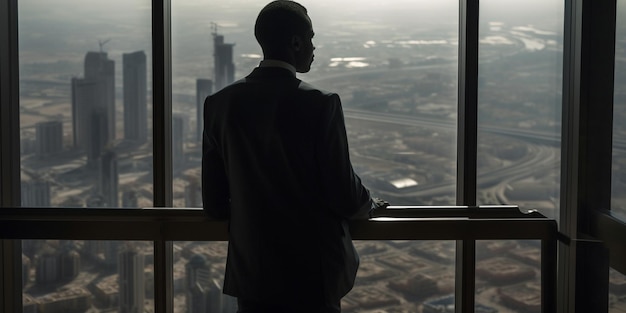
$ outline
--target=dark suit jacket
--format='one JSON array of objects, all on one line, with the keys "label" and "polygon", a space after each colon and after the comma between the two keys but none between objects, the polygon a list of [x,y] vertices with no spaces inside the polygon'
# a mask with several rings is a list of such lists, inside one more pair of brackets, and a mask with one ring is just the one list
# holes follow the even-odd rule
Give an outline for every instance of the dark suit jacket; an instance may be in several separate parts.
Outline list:
[{"label": "dark suit jacket", "polygon": [[229,245],[224,286],[224,293],[249,300],[299,304],[337,301],[352,288],[358,265],[358,257],[351,241],[346,221],[356,216],[366,216],[371,204],[370,196],[351,166],[343,114],[338,95],[321,91],[299,80],[288,70],[277,67],[261,67],[254,70],[250,75],[207,98],[204,105],[204,125],[202,179],[204,208],[210,216],[229,219]]}]

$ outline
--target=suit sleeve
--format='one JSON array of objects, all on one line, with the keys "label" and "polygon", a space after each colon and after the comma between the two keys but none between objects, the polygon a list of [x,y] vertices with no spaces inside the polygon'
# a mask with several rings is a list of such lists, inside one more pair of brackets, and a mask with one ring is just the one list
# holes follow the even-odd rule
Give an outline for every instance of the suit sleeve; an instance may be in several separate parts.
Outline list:
[{"label": "suit sleeve", "polygon": [[219,151],[214,132],[215,126],[210,118],[210,96],[205,100],[204,109],[204,118],[202,166],[202,193],[203,207],[206,213],[215,218],[222,219],[228,218],[230,214],[230,195],[228,181],[226,174],[225,165],[222,155]]},{"label": "suit sleeve", "polygon": [[325,199],[333,213],[346,218],[367,218],[372,207],[372,202],[369,191],[363,186],[359,177],[354,171],[349,156],[349,151],[344,118],[340,99],[337,94],[331,94],[322,114],[322,134],[317,148],[320,165],[320,170]]}]

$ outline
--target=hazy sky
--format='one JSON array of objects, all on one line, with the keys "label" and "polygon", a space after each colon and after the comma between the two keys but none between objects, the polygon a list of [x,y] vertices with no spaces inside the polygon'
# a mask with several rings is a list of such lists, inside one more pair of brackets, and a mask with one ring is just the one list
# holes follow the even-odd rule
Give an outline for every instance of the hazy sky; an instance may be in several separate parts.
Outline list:
[{"label": "hazy sky", "polygon": [[[103,48],[120,65],[121,54],[139,50],[151,52],[151,0],[18,0],[19,19],[20,57],[21,64],[43,63],[65,61],[77,64],[82,63],[85,52],[99,50],[98,41],[111,39]],[[404,40],[454,40],[458,31],[458,0],[300,0],[308,8],[316,33],[315,43],[318,47],[320,56],[324,54],[323,43],[341,44],[342,40],[380,41],[385,39]],[[252,35],[254,21],[260,9],[269,1],[263,0],[172,0],[172,34],[174,71],[183,74],[208,73],[211,59],[211,22],[219,23],[219,32],[226,36],[226,41],[236,43],[235,55],[261,53]],[[532,26],[542,29],[559,32],[562,25],[563,0],[481,0],[481,23],[499,22],[513,26]],[[201,65],[196,68],[186,68],[179,66],[183,61]],[[82,75],[82,68],[77,66],[75,75]],[[361,55],[336,55],[340,57],[352,57]]]}]

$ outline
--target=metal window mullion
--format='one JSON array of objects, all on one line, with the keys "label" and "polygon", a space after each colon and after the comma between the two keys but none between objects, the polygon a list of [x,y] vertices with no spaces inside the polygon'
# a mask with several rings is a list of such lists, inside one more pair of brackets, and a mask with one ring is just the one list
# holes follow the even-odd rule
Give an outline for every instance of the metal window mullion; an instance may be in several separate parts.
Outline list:
[{"label": "metal window mullion", "polygon": [[[153,69],[153,147],[154,207],[173,207],[173,200],[172,146],[171,141],[172,137],[171,122],[172,117],[171,76],[171,0],[152,0],[152,47]],[[172,282],[173,276],[173,263],[172,259],[173,247],[172,242],[164,241],[162,233],[160,238],[154,241],[155,301],[155,313],[173,313],[173,306]]]},{"label": "metal window mullion", "polygon": [[172,117],[171,76],[171,45],[170,0],[152,0],[152,11],[153,79],[153,152],[154,200],[154,207],[172,207],[173,203],[172,192],[172,138],[171,121]]},{"label": "metal window mullion", "polygon": [[560,232],[567,237],[567,242],[560,243],[558,263],[558,274],[557,312],[566,313],[574,310],[575,275],[576,259],[575,245],[569,245],[570,239],[576,238],[578,213],[578,203],[577,198],[578,192],[579,170],[578,165],[579,161],[580,119],[580,72],[582,25],[582,0],[565,0],[564,30],[563,67],[563,88],[561,156],[561,189]]},{"label": "metal window mullion", "polygon": [[478,24],[479,4],[478,0],[460,0],[459,50],[459,67],[458,118],[457,141],[457,205],[475,206],[477,190],[477,122],[478,114],[477,110],[478,78]]},{"label": "metal window mullion", "polygon": [[[478,54],[479,36],[478,32],[479,12],[479,0],[459,0],[459,53],[458,102],[457,169],[457,182],[456,191],[457,205],[476,206],[477,190],[477,122],[478,114],[477,110],[478,80]],[[457,241],[456,249],[455,312],[474,313],[475,301],[475,240],[466,239]]]},{"label": "metal window mullion", "polygon": [[[17,0],[0,1],[0,208],[15,207],[20,206],[20,169],[19,94],[18,21]],[[0,311],[5,312],[22,312],[21,252],[21,240],[0,240],[0,269],[2,277],[0,284]]]},{"label": "metal window mullion", "polygon": [[599,252],[590,257],[580,249],[595,249],[586,239],[592,229],[591,218],[593,211],[600,209],[607,209],[610,205],[611,190],[612,124],[613,87],[616,1],[570,0],[566,2],[566,11],[564,45],[564,62],[562,150],[561,232],[567,237],[567,244],[561,245],[559,271],[559,312],[569,312],[586,311],[584,307],[593,301],[599,301],[590,306],[601,311],[600,305],[606,306],[606,294],[602,294],[606,284],[597,276],[593,278],[598,280],[589,281],[589,266],[595,267],[609,262],[603,262]]},{"label": "metal window mullion", "polygon": [[17,23],[17,0],[2,1],[0,9],[0,51],[0,188],[0,207],[16,207],[20,205],[20,164],[19,99],[19,83]]},{"label": "metal window mullion", "polygon": [[[580,112],[580,60],[582,24],[582,2],[578,0],[565,0],[563,59],[563,87],[561,157],[561,168],[560,231],[567,239],[576,238],[578,213],[578,203],[577,199],[579,174],[578,159],[580,132],[579,120]],[[559,247],[558,272],[557,312],[564,313],[574,311],[574,299],[575,283],[574,276],[576,264],[576,253],[574,244],[569,246],[569,242],[562,242]]]}]

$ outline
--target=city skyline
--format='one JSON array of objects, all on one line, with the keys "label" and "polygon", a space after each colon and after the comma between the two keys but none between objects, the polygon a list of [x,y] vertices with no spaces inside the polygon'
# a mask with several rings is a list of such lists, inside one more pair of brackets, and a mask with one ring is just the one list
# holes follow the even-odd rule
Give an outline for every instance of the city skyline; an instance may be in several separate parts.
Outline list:
[{"label": "city skyline", "polygon": [[[150,8],[147,2],[122,3],[118,8],[108,2],[66,12],[60,5],[48,13],[27,1],[20,1],[20,54],[22,145],[22,193],[24,206],[97,206],[148,207],[152,204],[151,64]],[[411,8],[397,14],[384,14],[395,7],[351,2],[349,9],[333,9],[340,4],[318,1],[303,3],[309,7],[316,32],[316,59],[311,73],[297,76],[327,89],[339,92],[344,107],[355,168],[373,192],[395,204],[455,204],[458,43],[458,10],[445,10],[452,2],[430,2],[441,7],[419,7],[426,2],[403,2]],[[560,88],[562,37],[561,20],[547,18],[560,15],[557,1],[525,6],[533,15],[516,10],[512,3],[480,2],[490,9],[481,12],[479,88],[480,95],[478,200],[484,203],[518,203],[524,209],[538,209],[550,216],[558,215],[559,182]],[[214,21],[232,52],[232,74],[221,74],[239,80],[261,61],[260,51],[250,32],[257,9],[249,0],[235,3],[208,3],[208,9],[200,2],[173,3],[172,56],[172,126],[174,207],[200,206],[199,195],[201,108],[204,97],[218,89],[214,55],[215,38],[209,24]],[[359,284],[345,302],[346,312],[381,309],[387,312],[416,312],[418,306],[449,304],[450,285],[454,283],[452,242],[380,242],[358,242],[362,260]],[[60,262],[61,243],[49,241],[40,245],[24,264],[27,272],[25,298],[30,303],[47,303],[46,295],[58,300],[73,297],[96,312],[121,306],[114,299],[121,291],[122,272],[111,268],[121,264],[120,242],[76,241],[74,251],[80,255],[81,273],[70,283],[51,283],[46,290],[37,285],[37,268],[55,268]],[[478,246],[477,275],[480,293],[476,301],[501,313],[524,311],[515,305],[533,306],[538,271],[536,242],[499,241]],[[112,128],[104,105],[86,124],[100,132],[72,130],[71,94],[79,94],[78,99],[89,99],[88,92],[72,92],[72,76],[78,89],[99,90],[98,80],[86,77],[86,54],[113,66],[115,121]],[[200,274],[203,287],[195,291],[200,298],[219,291],[226,249],[223,243],[175,243],[175,302],[181,313],[188,310],[185,267],[199,251],[211,264],[209,279]],[[140,255],[126,258],[136,277],[143,273],[146,309],[150,307],[151,244],[139,243]],[[61,126],[63,151],[42,159],[43,147],[36,130],[50,120]],[[94,167],[88,170],[86,154],[71,148],[74,135],[101,138],[91,151]],[[130,142],[126,134],[127,122],[142,129],[148,127],[146,141]],[[134,101],[125,93],[135,87],[140,100],[146,84],[146,113],[128,114],[127,106],[143,108],[142,100]],[[414,293],[415,286],[432,286],[432,295]],[[506,287],[501,282],[507,269],[515,274]],[[136,77],[127,81],[125,60],[136,65],[128,68]],[[136,63],[126,56],[143,51]],[[58,147],[58,137],[49,131],[51,143]],[[62,275],[60,270],[39,275]],[[137,258],[144,258],[145,264],[134,263]],[[110,39],[101,50],[98,44]],[[42,255],[41,266],[35,254]],[[530,301],[520,304],[526,295]]]},{"label": "city skyline", "polygon": [[[430,118],[444,127],[435,127],[442,140],[452,146],[455,140],[454,133],[450,131],[456,118],[456,72],[456,42],[445,29],[451,29],[446,21],[432,31],[418,30],[413,33],[414,38],[399,37],[381,41],[352,39],[334,47],[328,46],[323,35],[319,40],[315,64],[310,81],[325,89],[339,88],[349,122],[354,120],[352,136],[365,136],[357,126],[364,123],[361,118],[353,117],[371,112],[417,117],[415,121],[406,121],[408,127],[397,129],[400,133],[428,134],[429,127],[416,128]],[[143,147],[131,152],[132,144],[122,141],[122,128],[126,139],[133,137],[126,133],[134,127],[142,129],[150,118],[150,84],[143,78],[145,57],[145,71],[149,71],[149,54],[136,49],[109,58],[108,46],[116,44],[115,40],[99,41],[105,49],[99,52],[88,52],[85,58],[85,78],[73,78],[74,98],[87,98],[82,102],[97,103],[113,94],[116,113],[110,114],[110,104],[94,105],[107,113],[93,114],[88,118],[78,118],[81,112],[74,113],[71,123],[76,140],[89,136],[90,140],[86,140],[87,162],[93,168],[107,145],[120,150],[120,168],[137,167],[133,158],[149,158],[150,141],[144,147],[142,138],[135,142]],[[259,63],[259,55],[245,51],[246,47],[229,36],[226,42],[220,30],[230,31],[228,27],[216,23],[208,38],[199,41],[213,45],[213,55],[203,52],[203,63],[186,62],[184,67],[197,64],[210,70],[191,79],[193,90],[177,88],[178,75],[173,77],[173,161],[183,183],[174,203],[184,204],[186,181],[198,174],[190,171],[199,165],[197,156],[202,124],[201,109],[203,98],[238,77]],[[376,191],[397,203],[454,203],[453,185],[455,168],[443,162],[430,168],[434,173],[410,170],[407,177],[386,164],[374,165],[364,159],[356,165],[367,173],[364,178]],[[482,57],[491,60],[483,65],[484,69],[491,71],[492,64],[498,64],[503,52],[511,56],[531,54],[550,65],[549,57],[560,50],[560,38],[557,31],[542,29],[532,25],[516,26],[490,21],[481,45]],[[552,109],[558,107],[558,101],[551,103],[526,103],[537,106],[546,120],[536,123],[532,114],[507,122],[497,110],[486,110],[481,119],[501,128],[489,128],[489,132],[505,133],[501,129],[512,126],[525,135],[530,124],[546,137],[559,132],[558,125],[559,112]],[[123,193],[129,184],[141,189],[140,176],[133,178],[123,169],[119,193]],[[420,146],[404,143],[412,148],[393,148],[394,153],[380,155],[391,159],[400,158],[394,154],[410,155],[420,150]],[[429,199],[419,195],[429,191],[419,191],[430,184],[446,184]],[[549,78],[559,72],[557,67],[532,73]],[[368,32],[367,38],[375,38],[385,33],[384,28]],[[137,191],[137,205],[146,206],[147,198]],[[353,150],[361,156],[359,140],[351,139]],[[409,182],[420,192],[397,188]],[[112,126],[109,116],[122,116],[123,126],[118,121]],[[454,152],[437,152],[441,158],[454,158]],[[482,199],[490,203],[507,200],[489,196]],[[106,64],[106,74],[87,74],[98,73],[101,63]],[[175,73],[180,63],[174,53],[173,68]],[[351,25],[341,26],[359,33],[364,31]],[[343,50],[342,54],[351,57],[332,57],[336,50]],[[423,138],[423,147],[438,144]],[[99,87],[98,80],[107,80],[107,87]],[[105,97],[96,96],[96,91],[105,89]],[[146,89],[146,111],[144,116],[143,93]],[[493,105],[487,102],[494,93],[488,93],[484,105]],[[492,78],[499,74],[500,68],[495,66]],[[378,149],[365,152],[365,156],[378,153]],[[401,141],[416,140],[405,134]],[[354,52],[359,50],[371,55],[360,56]],[[386,192],[389,184],[398,191]],[[211,77],[210,88],[203,77]],[[91,127],[80,130],[80,122]],[[516,110],[516,103],[512,101],[510,111]],[[406,79],[404,83],[393,82],[399,78]],[[112,93],[110,88],[112,80],[116,86]],[[114,70],[122,62],[122,71]],[[406,156],[401,163],[410,164]],[[541,101],[549,99],[544,92]],[[383,170],[369,170],[381,166]],[[548,208],[547,204],[533,204]],[[87,115],[93,109],[84,109]],[[65,127],[64,138],[69,136]],[[386,91],[378,86],[388,86]],[[106,75],[107,79],[95,78]],[[349,84],[354,79],[358,84]],[[189,159],[191,163],[182,167]],[[74,105],[75,110],[83,107]]]}]

